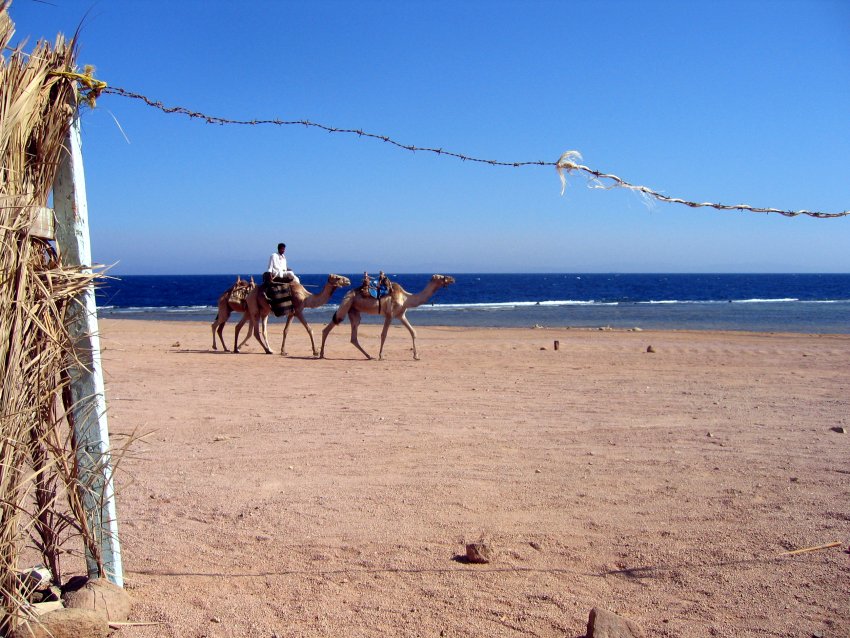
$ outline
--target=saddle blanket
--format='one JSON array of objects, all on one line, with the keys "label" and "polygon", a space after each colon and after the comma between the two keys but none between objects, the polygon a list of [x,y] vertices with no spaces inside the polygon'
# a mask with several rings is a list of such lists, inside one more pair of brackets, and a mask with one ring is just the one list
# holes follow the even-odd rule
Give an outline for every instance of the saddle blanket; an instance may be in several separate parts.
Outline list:
[{"label": "saddle blanket", "polygon": [[267,296],[271,308],[276,317],[286,314],[293,306],[289,283],[273,283],[268,287]]},{"label": "saddle blanket", "polygon": [[372,298],[379,299],[383,298],[389,294],[388,288],[384,286],[381,286],[376,289],[371,287],[368,290],[369,294]]}]

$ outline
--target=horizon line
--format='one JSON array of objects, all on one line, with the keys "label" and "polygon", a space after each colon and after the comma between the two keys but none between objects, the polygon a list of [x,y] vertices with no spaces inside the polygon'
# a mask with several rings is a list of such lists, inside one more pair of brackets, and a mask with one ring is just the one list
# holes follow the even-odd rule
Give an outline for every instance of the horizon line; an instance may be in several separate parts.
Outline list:
[{"label": "horizon line", "polygon": [[[623,275],[795,275],[850,275],[850,272],[842,271],[708,271],[514,271],[508,272],[468,271],[446,270],[437,274],[480,275]],[[237,272],[225,272],[221,273],[138,273],[106,274],[107,277],[137,276],[158,277],[191,276],[208,276],[212,277],[227,276],[242,276]],[[419,275],[430,276],[436,273],[429,271],[412,271],[408,272],[398,271],[393,275]],[[325,276],[338,273],[320,272],[297,272],[298,276]],[[337,274],[359,274],[360,271],[350,272],[341,271]]]}]

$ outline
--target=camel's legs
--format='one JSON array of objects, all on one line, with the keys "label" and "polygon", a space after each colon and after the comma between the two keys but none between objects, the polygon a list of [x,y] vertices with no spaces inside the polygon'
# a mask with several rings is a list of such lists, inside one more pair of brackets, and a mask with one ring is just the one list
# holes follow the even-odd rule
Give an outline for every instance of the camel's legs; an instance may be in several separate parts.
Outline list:
[{"label": "camel's legs", "polygon": [[284,328],[282,340],[280,352],[281,355],[286,355],[285,346],[289,328],[292,320],[293,314],[287,314],[286,322]]},{"label": "camel's legs", "polygon": [[351,325],[351,343],[366,356],[367,359],[371,360],[372,358],[360,345],[357,337],[358,329],[361,319],[360,313],[352,308],[348,314]]},{"label": "camel's legs", "polygon": [[323,329],[321,348],[319,357],[324,359],[325,342],[329,334],[333,329],[334,327],[342,322],[352,305],[355,294],[355,291],[349,291],[345,296],[337,309],[332,316],[331,322]]},{"label": "camel's legs", "polygon": [[258,318],[253,320],[254,326],[254,335],[263,348],[266,354],[272,354],[272,350],[268,347],[267,336],[267,330],[268,314],[266,316],[260,319]]},{"label": "camel's legs", "polygon": [[327,338],[329,334],[337,324],[342,322],[340,320],[338,323],[336,316],[336,311],[332,316],[331,320],[325,327],[322,332],[322,337],[320,353],[319,354],[319,358],[325,358],[324,351],[325,353],[325,343]]},{"label": "camel's legs", "polygon": [[216,330],[219,324],[218,323],[219,319],[217,314],[215,319],[211,325],[213,342],[212,343],[212,349],[217,351]]},{"label": "camel's legs", "polygon": [[411,336],[413,345],[413,356],[414,360],[419,360],[416,347],[416,332],[415,330],[407,318],[405,313],[402,313],[399,318],[400,322],[407,328]]},{"label": "camel's legs", "polygon": [[307,331],[311,341],[311,347],[314,358],[318,356],[318,352],[315,345],[314,337],[313,332],[310,326],[304,317],[302,313],[298,313],[297,317]]},{"label": "camel's legs", "polygon": [[248,341],[251,337],[253,333],[253,325],[249,320],[248,324],[249,328],[247,333],[241,343],[239,343],[239,348],[242,348]]},{"label": "camel's legs", "polygon": [[214,326],[213,333],[213,350],[217,350],[216,343],[216,333],[218,336],[218,338],[221,342],[223,350],[227,353],[228,349],[224,341],[223,332],[225,321],[223,321],[217,325],[217,330]]},{"label": "camel's legs", "polygon": [[381,335],[380,347],[379,351],[379,355],[378,359],[381,360],[382,358],[382,353],[386,337],[390,326],[392,321],[392,314],[387,314],[384,319],[384,323]]},{"label": "camel's legs", "polygon": [[247,340],[251,335],[253,331],[253,322],[249,322],[249,329],[248,336],[240,345],[239,340],[239,334],[244,324],[249,321],[249,317],[246,313],[235,327],[234,344],[234,353],[239,353],[241,347]]},{"label": "camel's legs", "polygon": [[230,314],[229,310],[222,315],[221,308],[211,326],[213,335],[213,350],[217,350],[216,333],[221,342],[223,350],[227,352],[228,349],[223,338],[223,331],[225,323],[228,321]]}]

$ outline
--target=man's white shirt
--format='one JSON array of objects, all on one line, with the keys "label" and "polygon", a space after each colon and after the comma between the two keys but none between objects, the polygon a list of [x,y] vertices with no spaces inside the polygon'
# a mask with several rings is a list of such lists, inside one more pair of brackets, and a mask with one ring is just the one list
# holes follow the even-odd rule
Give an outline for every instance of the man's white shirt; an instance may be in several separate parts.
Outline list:
[{"label": "man's white shirt", "polygon": [[285,256],[278,253],[275,253],[271,255],[267,271],[271,273],[273,277],[279,277],[285,275],[288,269],[287,266],[287,261]]},{"label": "man's white shirt", "polygon": [[282,277],[289,273],[292,277],[292,281],[296,283],[300,283],[300,279],[292,272],[288,270],[286,257],[278,253],[275,253],[271,255],[267,271],[270,272],[272,277]]}]

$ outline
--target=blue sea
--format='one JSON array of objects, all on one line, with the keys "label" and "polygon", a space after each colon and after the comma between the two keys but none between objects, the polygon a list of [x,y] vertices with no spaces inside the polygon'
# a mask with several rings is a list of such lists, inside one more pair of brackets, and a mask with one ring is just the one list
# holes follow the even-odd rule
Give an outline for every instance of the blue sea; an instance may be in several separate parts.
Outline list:
[{"label": "blue sea", "polygon": [[[432,325],[498,327],[595,327],[700,330],[732,330],[770,332],[837,333],[850,334],[850,274],[468,274],[454,274],[457,283],[436,293],[428,304],[407,312],[413,325]],[[235,275],[130,276],[108,279],[97,291],[99,316],[111,318],[211,321],[215,318],[217,297],[237,279]],[[308,321],[320,325],[326,323],[345,292],[337,291],[326,306],[304,312]],[[430,274],[387,274],[410,292],[418,292],[427,284]],[[327,274],[298,274],[310,292],[318,292],[327,279]],[[356,286],[363,273],[347,275]],[[379,319],[365,316],[365,323]]]}]

